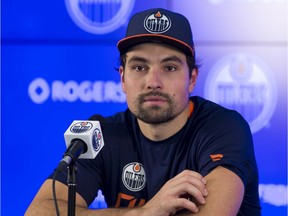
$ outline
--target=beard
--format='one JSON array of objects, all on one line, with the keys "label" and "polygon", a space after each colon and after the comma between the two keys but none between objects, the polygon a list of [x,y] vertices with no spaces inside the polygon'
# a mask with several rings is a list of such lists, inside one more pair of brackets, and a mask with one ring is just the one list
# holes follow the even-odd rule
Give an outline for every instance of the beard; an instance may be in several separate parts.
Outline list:
[{"label": "beard", "polygon": [[[137,118],[146,123],[151,124],[158,124],[167,122],[175,118],[176,116],[175,112],[176,104],[172,98],[167,94],[166,94],[159,92],[150,92],[148,93],[139,95],[135,103],[136,110],[132,111],[132,112],[136,117]],[[167,106],[163,107],[162,106],[154,105],[145,108],[144,106],[145,98],[151,96],[158,96],[164,98],[167,103]]]}]

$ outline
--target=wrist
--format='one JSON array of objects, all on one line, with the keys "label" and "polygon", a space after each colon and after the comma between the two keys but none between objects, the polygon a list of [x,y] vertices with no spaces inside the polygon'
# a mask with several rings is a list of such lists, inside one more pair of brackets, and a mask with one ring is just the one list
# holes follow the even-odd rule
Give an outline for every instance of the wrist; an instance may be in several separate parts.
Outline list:
[{"label": "wrist", "polygon": [[144,212],[146,212],[144,208],[143,207],[143,206],[139,207],[135,207],[128,210],[130,211],[128,211],[126,216],[147,216],[149,215]]}]

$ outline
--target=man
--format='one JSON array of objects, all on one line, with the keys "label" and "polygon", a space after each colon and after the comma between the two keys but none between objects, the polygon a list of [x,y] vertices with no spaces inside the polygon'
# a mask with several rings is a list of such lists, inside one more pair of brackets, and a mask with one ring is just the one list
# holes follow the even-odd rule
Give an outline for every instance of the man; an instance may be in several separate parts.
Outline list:
[{"label": "man", "polygon": [[[261,215],[258,194],[258,173],[254,155],[252,137],[248,124],[237,112],[226,109],[216,104],[199,97],[189,97],[195,86],[198,73],[191,29],[188,20],[182,15],[160,8],[144,11],[136,14],[131,18],[125,38],[119,41],[118,48],[120,52],[121,64],[119,69],[123,90],[127,96],[128,110],[100,120],[105,142],[105,146],[94,160],[79,159],[77,163],[77,180],[76,215],[141,215],[145,216],[192,215],[215,215],[219,216],[238,215]],[[55,212],[52,193],[52,180],[48,179],[44,183],[26,212],[27,215],[49,215]],[[64,172],[56,179],[57,201],[62,215],[67,213],[67,176]],[[103,192],[108,208],[100,210],[92,210],[87,207],[93,202],[99,189]]]}]

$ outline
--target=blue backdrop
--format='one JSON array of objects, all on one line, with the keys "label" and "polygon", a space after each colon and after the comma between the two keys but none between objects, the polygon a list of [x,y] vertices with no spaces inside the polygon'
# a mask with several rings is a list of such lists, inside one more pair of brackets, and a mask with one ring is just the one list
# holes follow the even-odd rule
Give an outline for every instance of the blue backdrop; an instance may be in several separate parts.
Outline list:
[{"label": "blue backdrop", "polygon": [[[121,90],[118,73],[115,69],[118,65],[118,52],[116,48],[116,42],[124,36],[128,18],[135,12],[152,7],[162,7],[183,13],[189,18],[194,35],[197,56],[201,64],[198,82],[194,95],[199,95],[239,111],[249,123],[253,134],[256,154],[260,175],[260,196],[264,216],[277,215],[286,215],[287,209],[287,8],[287,0],[165,0],[151,1],[129,0],[62,0],[40,1],[3,0],[1,7],[2,42],[1,51],[1,196],[1,215],[23,215],[42,183],[59,162],[65,149],[64,133],[73,120],[85,119],[96,113],[106,116],[126,108],[125,97]],[[106,207],[100,195],[90,208]]]}]

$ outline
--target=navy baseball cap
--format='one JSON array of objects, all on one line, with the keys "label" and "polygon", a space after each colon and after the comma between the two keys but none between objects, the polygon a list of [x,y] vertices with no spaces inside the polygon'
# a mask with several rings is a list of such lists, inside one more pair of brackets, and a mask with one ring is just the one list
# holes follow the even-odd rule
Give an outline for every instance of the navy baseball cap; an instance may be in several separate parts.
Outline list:
[{"label": "navy baseball cap", "polygon": [[147,10],[137,13],[130,19],[126,33],[126,37],[119,41],[117,45],[118,49],[122,54],[132,47],[138,44],[149,42],[155,42],[164,43],[172,46],[184,52],[186,55],[194,57],[195,53],[192,33],[189,21],[183,15],[164,9],[160,8],[156,8]]}]

